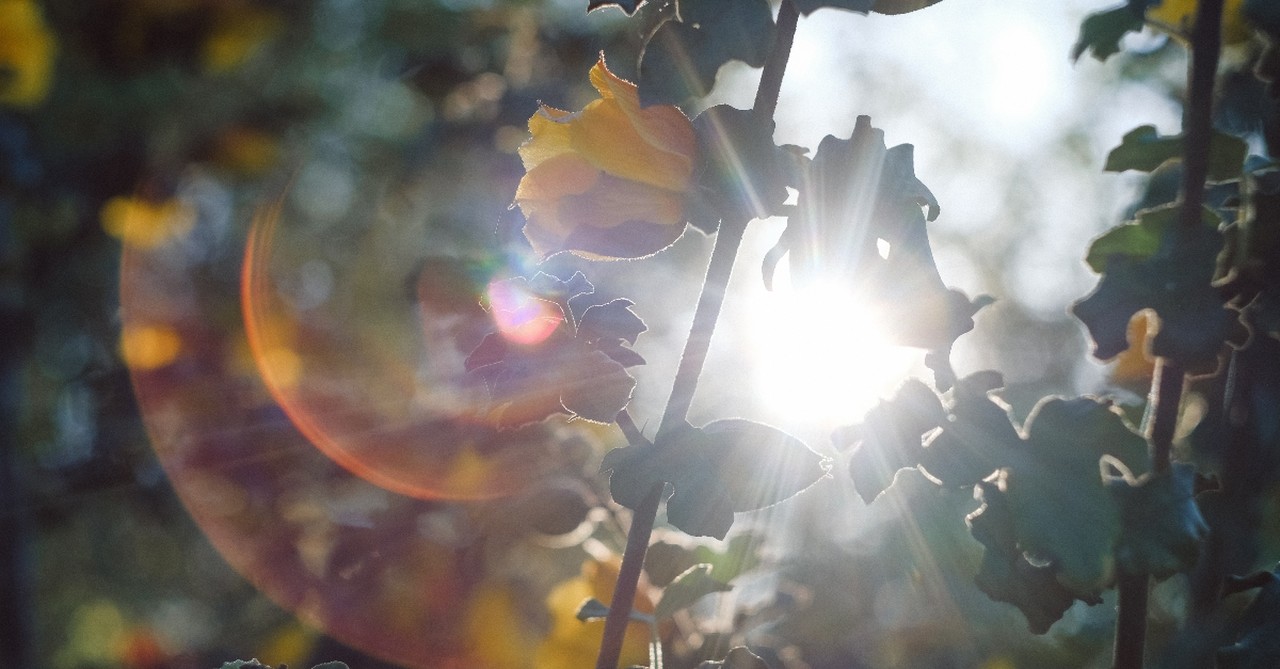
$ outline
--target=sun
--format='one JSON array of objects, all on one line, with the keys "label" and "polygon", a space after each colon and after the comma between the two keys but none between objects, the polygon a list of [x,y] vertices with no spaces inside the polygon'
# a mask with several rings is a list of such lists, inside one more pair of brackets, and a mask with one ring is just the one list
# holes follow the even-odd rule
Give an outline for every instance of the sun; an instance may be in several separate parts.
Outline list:
[{"label": "sun", "polygon": [[845,286],[831,284],[816,286],[802,291],[794,290],[784,278],[788,272],[778,271],[779,283],[750,302],[751,342],[754,353],[754,382],[756,391],[770,412],[793,420],[825,424],[833,426],[858,422],[881,397],[891,394],[907,377],[921,370],[923,352],[895,345],[885,336],[878,314]]}]

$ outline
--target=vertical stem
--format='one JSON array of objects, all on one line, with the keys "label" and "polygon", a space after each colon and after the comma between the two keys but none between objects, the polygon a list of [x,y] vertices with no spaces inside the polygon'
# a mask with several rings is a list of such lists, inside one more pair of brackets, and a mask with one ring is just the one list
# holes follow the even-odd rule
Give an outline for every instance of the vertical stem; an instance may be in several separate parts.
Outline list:
[{"label": "vertical stem", "polygon": [[[1213,96],[1221,42],[1222,15],[1224,0],[1199,0],[1191,43],[1188,95],[1183,134],[1183,169],[1180,195],[1179,230],[1172,243],[1180,243],[1182,238],[1194,233],[1201,224],[1205,186],[1211,149]],[[1153,474],[1165,475],[1170,471],[1172,443],[1185,383],[1185,374],[1179,362],[1166,358],[1159,358],[1152,380],[1149,436]],[[1120,573],[1118,580],[1118,607],[1113,669],[1143,669],[1149,576],[1145,574]]]},{"label": "vertical stem", "polygon": [[[664,448],[666,436],[685,422],[709,348],[747,221],[722,220],[716,237],[703,288],[653,448]],[[634,511],[620,570],[607,617],[596,669],[616,669],[649,541],[664,488],[664,484],[656,484]],[[776,109],[780,88],[798,23],[798,13],[791,0],[782,0],[773,47],[765,63],[753,110],[759,116],[771,118]]]}]

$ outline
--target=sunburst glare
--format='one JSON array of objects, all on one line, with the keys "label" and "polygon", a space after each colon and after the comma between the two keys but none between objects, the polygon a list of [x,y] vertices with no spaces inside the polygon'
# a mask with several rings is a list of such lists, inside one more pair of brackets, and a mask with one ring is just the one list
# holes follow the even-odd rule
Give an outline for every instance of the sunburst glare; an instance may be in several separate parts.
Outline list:
[{"label": "sunburst glare", "polygon": [[754,382],[759,394],[773,411],[790,419],[834,425],[856,422],[883,396],[888,394],[921,365],[922,352],[893,344],[885,333],[879,315],[846,286],[828,282],[803,291],[793,289],[782,270],[773,290],[754,300],[750,315],[753,348],[757,359]]}]

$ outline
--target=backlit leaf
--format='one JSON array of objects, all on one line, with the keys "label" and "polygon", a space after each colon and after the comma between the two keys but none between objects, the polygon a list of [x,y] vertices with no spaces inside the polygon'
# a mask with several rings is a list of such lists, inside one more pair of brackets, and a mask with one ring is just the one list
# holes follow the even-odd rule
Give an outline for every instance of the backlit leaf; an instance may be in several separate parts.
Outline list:
[{"label": "backlit leaf", "polygon": [[761,658],[757,656],[744,646],[739,646],[730,650],[723,661],[705,661],[698,665],[698,669],[770,669],[769,665]]},{"label": "backlit leaf", "polygon": [[655,609],[655,617],[660,619],[669,617],[676,612],[692,605],[704,596],[718,592],[725,592],[731,590],[731,586],[711,576],[711,564],[699,564],[690,568],[675,579],[665,590]]},{"label": "backlit leaf", "polygon": [[1193,568],[1199,557],[1201,544],[1210,531],[1194,499],[1195,468],[1184,463],[1174,463],[1172,470],[1166,475],[1144,477],[1133,486],[1121,478],[1111,482],[1111,491],[1120,503],[1124,527],[1116,553],[1121,567],[1129,573],[1148,573],[1159,580]]},{"label": "backlit leaf", "polygon": [[1072,61],[1078,60],[1085,51],[1089,51],[1098,61],[1104,61],[1121,50],[1120,41],[1127,33],[1141,30],[1143,26],[1142,17],[1134,12],[1127,3],[1110,9],[1088,15],[1082,23],[1077,41],[1071,50]]},{"label": "backlit leaf", "polygon": [[646,42],[639,66],[639,95],[643,105],[664,104],[677,104],[709,94],[720,66],[731,60],[740,60],[753,67],[761,67],[772,45],[774,23],[767,0],[683,0],[680,4],[681,19],[663,22]]},{"label": "backlit leaf", "polygon": [[[1132,169],[1150,173],[1166,162],[1182,156],[1182,135],[1160,136],[1154,126],[1144,125],[1131,131],[1124,136],[1120,145],[1110,152],[1103,170],[1119,172]],[[1238,137],[1215,131],[1211,138],[1208,178],[1209,183],[1230,181],[1240,179],[1248,149],[1246,142]]]}]

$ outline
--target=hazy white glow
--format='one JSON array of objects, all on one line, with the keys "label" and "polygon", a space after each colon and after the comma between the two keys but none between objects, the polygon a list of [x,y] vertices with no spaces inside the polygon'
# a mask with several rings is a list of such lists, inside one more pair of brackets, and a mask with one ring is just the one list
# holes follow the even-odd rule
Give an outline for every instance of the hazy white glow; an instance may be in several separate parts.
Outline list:
[{"label": "hazy white glow", "polygon": [[856,301],[849,291],[838,285],[802,292],[794,291],[786,280],[786,268],[780,268],[774,290],[753,301],[750,315],[752,339],[756,359],[754,384],[760,396],[772,411],[793,420],[818,422],[832,426],[860,421],[865,412],[917,370],[922,352],[891,345],[884,336],[873,311]]}]

